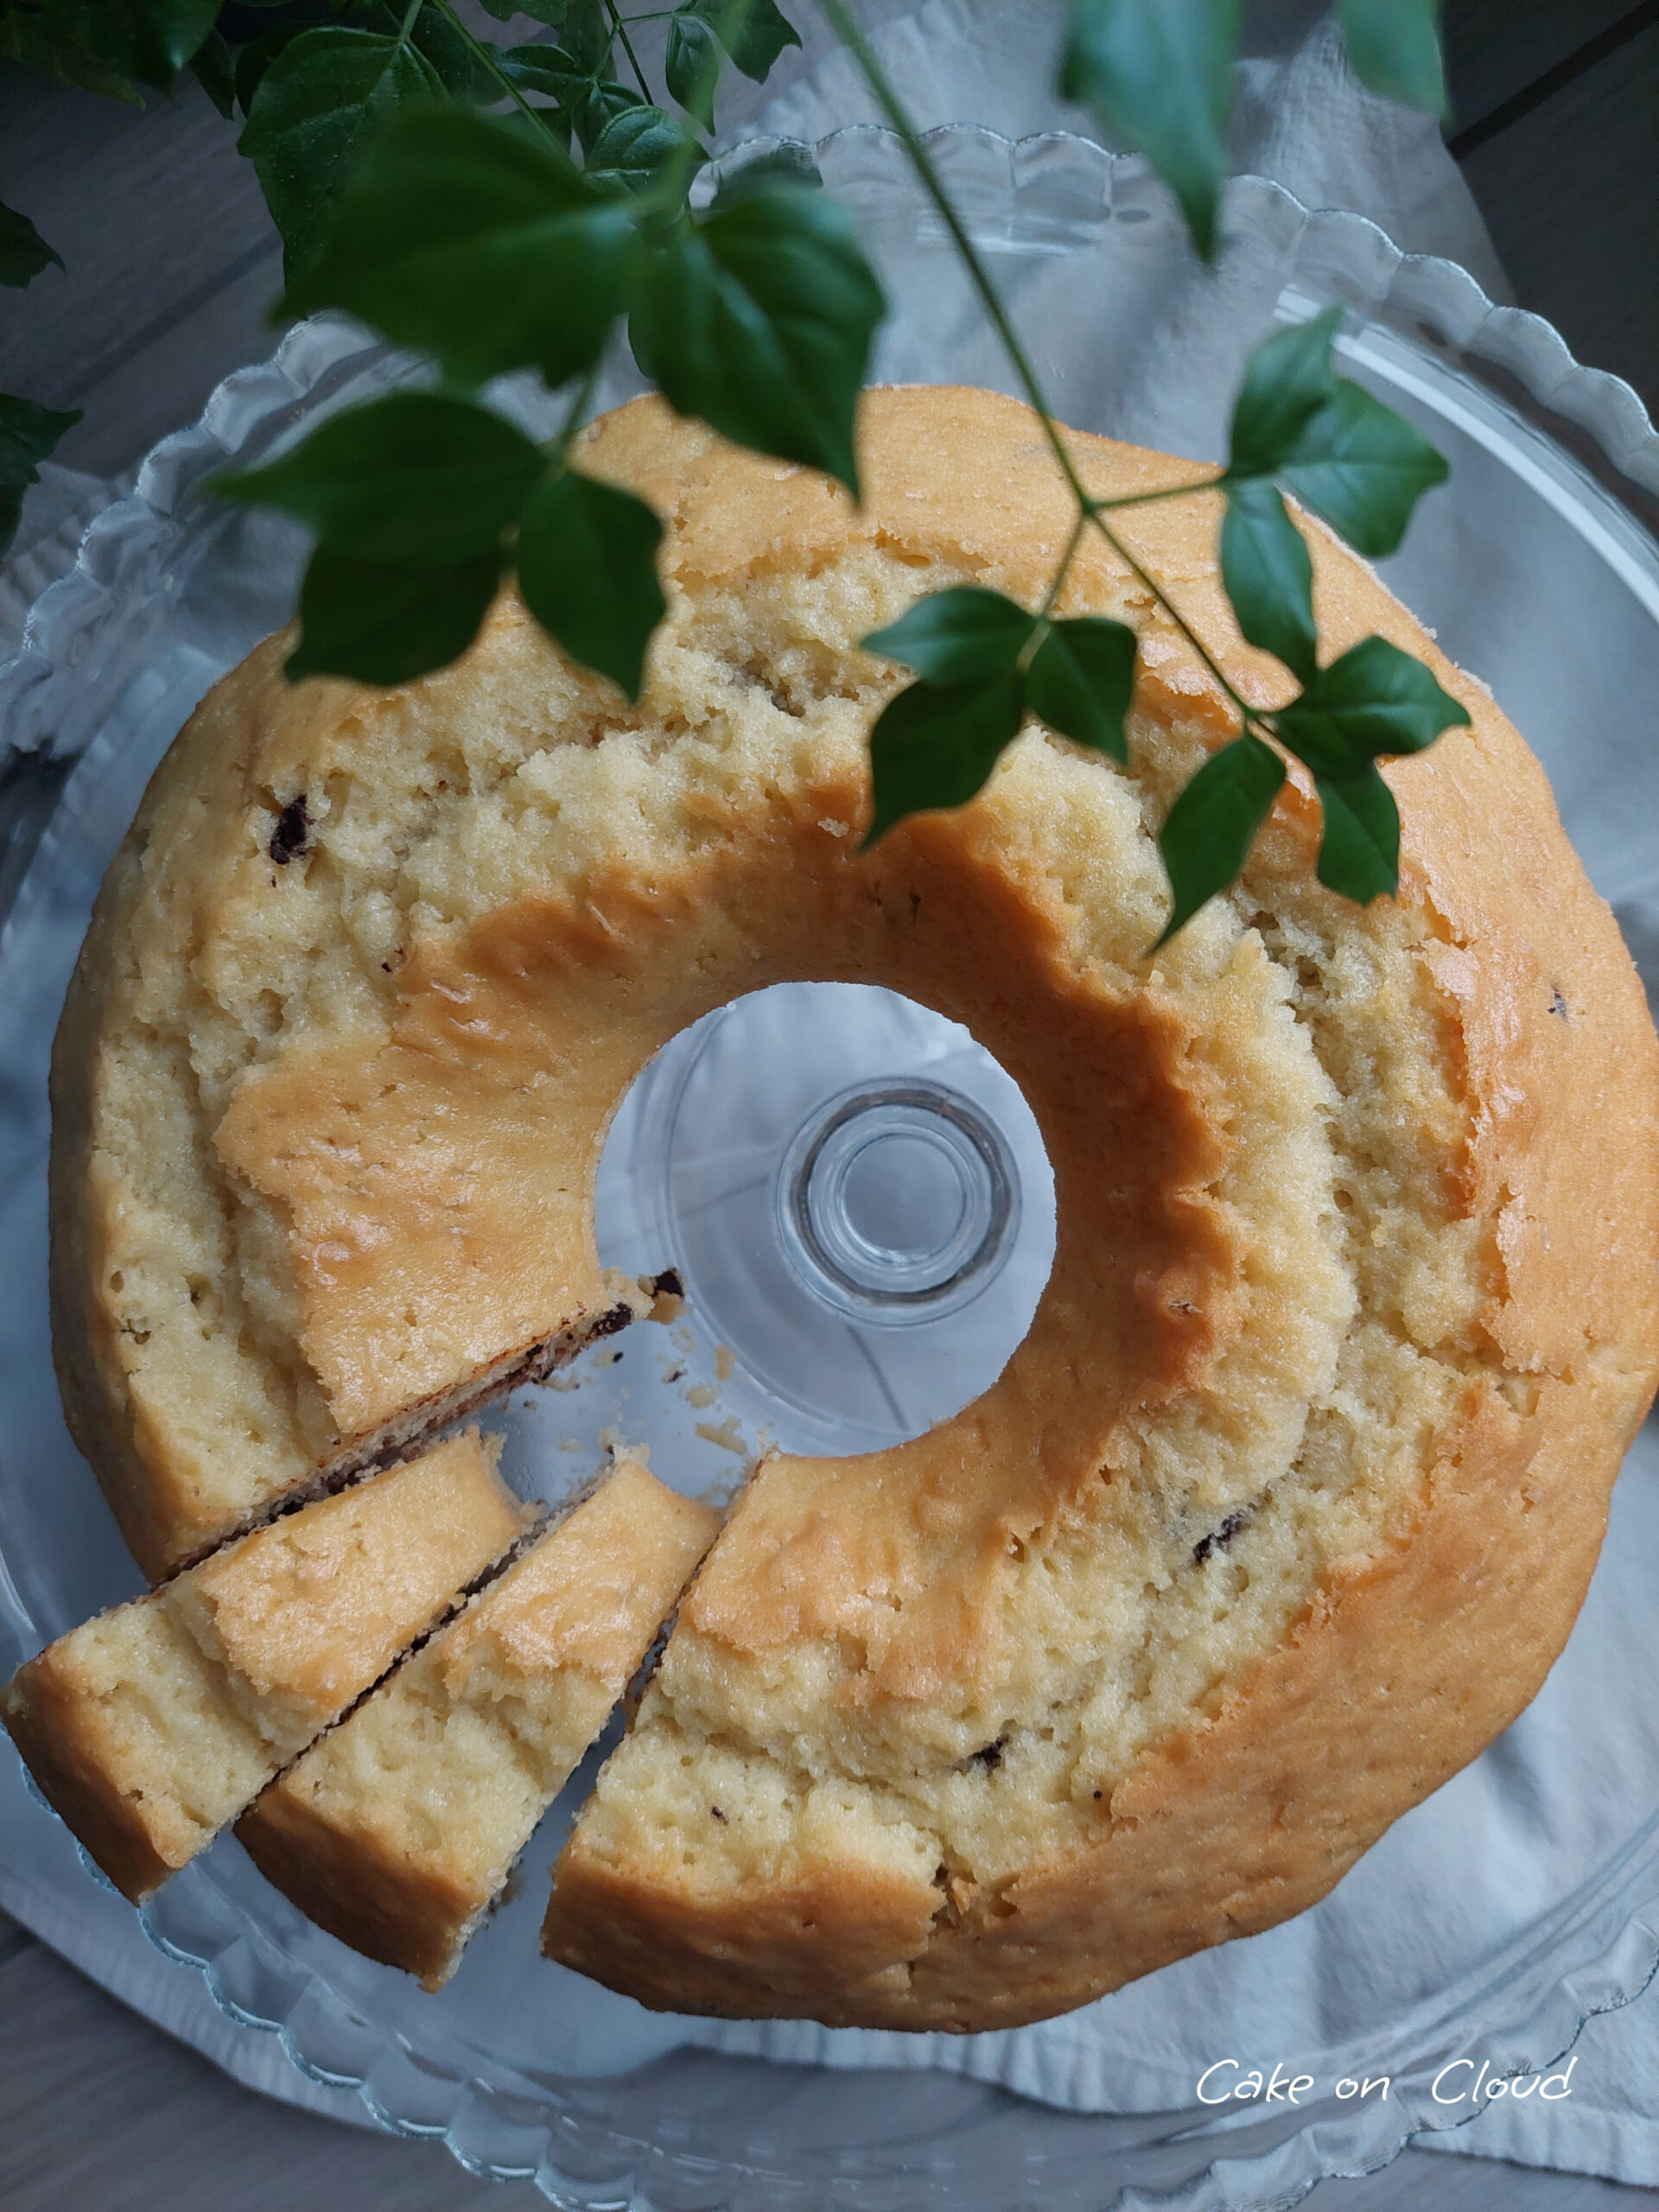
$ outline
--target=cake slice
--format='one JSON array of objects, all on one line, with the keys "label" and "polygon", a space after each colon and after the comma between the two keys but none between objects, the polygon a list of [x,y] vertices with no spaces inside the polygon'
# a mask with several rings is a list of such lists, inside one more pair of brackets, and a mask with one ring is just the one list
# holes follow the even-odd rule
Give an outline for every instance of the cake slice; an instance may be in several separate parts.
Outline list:
[{"label": "cake slice", "polygon": [[537,1821],[602,1728],[721,1524],[718,1514],[667,1489],[639,1465],[626,1461],[261,1796],[238,1824],[238,1834],[264,1872],[315,1921],[359,1952],[440,1986],[454,1971],[467,1942],[500,1891]]},{"label": "cake slice", "polygon": [[471,1432],[246,1535],[152,1593],[92,1618],[29,1661],[0,1694],[0,1714],[40,1788],[112,1882],[137,1904],[207,1845],[289,1762],[367,1690],[485,1570],[524,1535],[530,1516],[495,1472],[499,1446]]}]

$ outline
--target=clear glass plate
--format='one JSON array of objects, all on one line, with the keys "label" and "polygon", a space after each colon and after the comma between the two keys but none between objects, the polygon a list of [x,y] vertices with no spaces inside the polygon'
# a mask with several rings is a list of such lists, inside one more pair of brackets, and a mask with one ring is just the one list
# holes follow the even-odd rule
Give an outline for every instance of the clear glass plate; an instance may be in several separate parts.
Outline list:
[{"label": "clear glass plate", "polygon": [[[1659,1547],[1659,1453],[1649,1429],[1618,1485],[1613,1538],[1570,1650],[1520,1730],[1554,1728],[1573,1746],[1532,1861],[1504,1866],[1479,1848],[1479,1819],[1514,1770],[1516,1733],[1395,1829],[1314,1916],[1410,1919],[1437,1964],[1428,1979],[1384,1957],[1323,1996],[1290,2060],[1319,2085],[1299,2109],[1202,2106],[1194,2086],[1233,2022],[1272,2011],[1297,1925],[1183,1963],[1110,2001],[1124,2027],[1083,2087],[1057,2088],[1044,2030],[929,2049],[936,2070],[874,2064],[893,2049],[805,2029],[775,2047],[835,2063],[791,2066],[737,2056],[743,2030],[716,2030],[721,2048],[676,2049],[673,2023],[639,2067],[645,2015],[538,1960],[534,1933],[565,1801],[531,1845],[524,1883],[438,1999],[359,1960],[304,1923],[226,1842],[168,1885],[143,1916],[158,1947],[202,1973],[227,2012],[276,2031],[297,2067],[360,2094],[388,2127],[442,2138],[474,2171],[534,2179],[569,2207],[1090,2207],[1148,2199],[1194,2209],[1288,2203],[1319,2179],[1383,2164],[1409,2133],[1469,2116],[1432,2098],[1437,2069],[1477,2044],[1497,2076],[1553,2065],[1589,2015],[1630,2002],[1659,1962],[1659,1726],[1594,1692],[1605,1678],[1651,1681],[1659,1642],[1640,1567]],[[1344,367],[1425,426],[1453,462],[1452,486],[1427,503],[1387,578],[1464,665],[1486,679],[1546,761],[1569,830],[1643,962],[1659,953],[1659,781],[1649,721],[1659,684],[1659,439],[1628,386],[1576,365],[1546,324],[1490,303],[1464,271],[1400,253],[1360,218],[1307,213],[1276,186],[1243,178],[1230,189],[1220,267],[1200,271],[1144,165],[1058,135],[1020,143],[960,127],[931,141],[1067,422],[1173,449],[1218,457],[1243,355],[1274,324],[1344,302]],[[50,1377],[44,1302],[44,1063],[87,902],[156,759],[201,691],[290,611],[303,545],[282,522],[215,505],[202,486],[227,460],[255,461],[325,409],[410,376],[410,365],[327,317],[298,327],[271,364],[230,378],[194,428],[156,448],[131,496],[97,518],[73,573],[43,595],[0,685],[9,753],[0,783],[0,1255],[12,1294],[0,1310],[0,1668],[138,1586],[89,1475],[67,1440]],[[889,134],[859,128],[815,149],[828,184],[858,210],[893,304],[876,365],[882,379],[1010,385],[1005,364]],[[686,1446],[690,1484],[736,1461],[717,1438],[724,1385],[712,1339],[693,1333],[676,1352],[687,1390],[594,1357],[560,1391],[516,1402],[507,1416],[520,1480],[553,1484],[562,1452],[575,1475],[605,1429],[664,1421]],[[1467,1846],[1469,1892],[1449,1896],[1432,1877],[1448,1835]],[[1388,2101],[1334,2097],[1352,2069],[1393,2077]],[[1192,2033],[1193,1987],[1225,1993],[1214,2035]],[[1114,2107],[1063,2112],[1012,2095],[1001,2082]],[[619,354],[599,405],[640,388]],[[537,395],[511,385],[502,403],[537,421]]]}]

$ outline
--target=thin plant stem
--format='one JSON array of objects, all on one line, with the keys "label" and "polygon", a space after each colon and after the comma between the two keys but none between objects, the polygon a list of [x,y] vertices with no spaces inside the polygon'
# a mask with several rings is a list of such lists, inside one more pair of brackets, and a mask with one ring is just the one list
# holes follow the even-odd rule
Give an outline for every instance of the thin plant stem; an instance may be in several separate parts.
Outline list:
[{"label": "thin plant stem", "polygon": [[1091,500],[1089,505],[1093,512],[1104,512],[1154,503],[1221,488],[1225,479],[1217,475],[1192,482],[1162,487],[1145,492]]},{"label": "thin plant stem", "polygon": [[563,459],[582,423],[600,376],[601,364],[596,359],[585,373],[566,410],[563,422],[549,449],[554,457]]},{"label": "thin plant stem", "polygon": [[1248,726],[1258,719],[1255,710],[1242,697],[1204,644],[1158,582],[1097,512],[1090,515],[1090,523],[1164,609],[1169,619]]},{"label": "thin plant stem", "polygon": [[[473,34],[448,0],[430,1],[464,38],[476,58],[482,62],[526,118],[541,131],[559,143],[558,135],[548,122],[545,113],[530,105],[518,86],[502,70],[490,49]],[[416,0],[416,10],[423,0]]]},{"label": "thin plant stem", "polygon": [[1080,507],[1092,504],[1047,410],[1036,373],[912,121],[842,0],[819,0],[823,11],[854,59],[870,89],[904,145],[911,162],[959,252],[1031,404],[1041,419],[1046,438]]},{"label": "thin plant stem", "polygon": [[605,0],[606,10],[613,34],[620,41],[643,99],[647,105],[654,105],[652,93],[627,33],[625,19],[620,15],[614,0]]},{"label": "thin plant stem", "polygon": [[1037,374],[912,118],[843,0],[819,0],[822,10],[904,145],[911,163],[953,241],[1060,467],[1081,513],[1165,610],[1181,635],[1247,724],[1253,713],[1166,594],[1101,516],[1110,506],[1140,503],[1148,497],[1173,497],[1201,486],[1171,487],[1166,492],[1116,501],[1096,500],[1085,488],[1046,402]]},{"label": "thin plant stem", "polygon": [[1039,620],[1046,620],[1053,613],[1088,523],[1088,516],[1080,508],[1059,563],[1050,582],[1039,613]]}]

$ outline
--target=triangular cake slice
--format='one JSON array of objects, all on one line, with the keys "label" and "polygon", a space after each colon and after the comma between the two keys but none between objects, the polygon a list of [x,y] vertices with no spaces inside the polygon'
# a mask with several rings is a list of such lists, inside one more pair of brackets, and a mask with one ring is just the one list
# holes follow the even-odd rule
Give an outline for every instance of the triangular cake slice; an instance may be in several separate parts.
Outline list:
[{"label": "triangular cake slice", "polygon": [[237,1833],[262,1871],[313,1920],[364,1955],[414,1974],[435,1989],[454,1972],[466,1942],[494,1902],[541,1816],[601,1732],[721,1525],[717,1512],[671,1491],[636,1463],[626,1462],[271,1786],[241,1820]]},{"label": "triangular cake slice", "polygon": [[277,1773],[368,1689],[526,1529],[531,1517],[495,1472],[499,1446],[471,1432],[252,1532],[151,1593],[94,1618],[28,1661],[0,1694],[0,1714],[40,1788],[111,1881],[137,1904],[210,1843]]}]

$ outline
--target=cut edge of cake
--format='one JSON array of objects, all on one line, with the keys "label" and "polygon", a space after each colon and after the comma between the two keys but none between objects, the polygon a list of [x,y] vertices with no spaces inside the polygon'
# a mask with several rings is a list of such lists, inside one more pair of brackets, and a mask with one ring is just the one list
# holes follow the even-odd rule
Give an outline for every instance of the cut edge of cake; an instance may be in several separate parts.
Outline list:
[{"label": "cut edge of cake", "polygon": [[0,1693],[0,1716],[38,1787],[116,1888],[138,1904],[213,1840],[275,1775],[359,1699],[479,1580],[524,1541],[531,1517],[498,1474],[499,1443],[471,1431],[264,1525],[151,1592],[94,1617],[28,1661]]},{"label": "cut edge of cake", "polygon": [[716,1510],[670,1491],[636,1460],[626,1459],[575,1498],[504,1572],[261,1794],[238,1822],[237,1834],[263,1872],[315,1923],[364,1955],[416,1975],[429,1990],[448,1980],[470,1938],[494,1907],[535,1827],[626,1692],[721,1525]]}]

